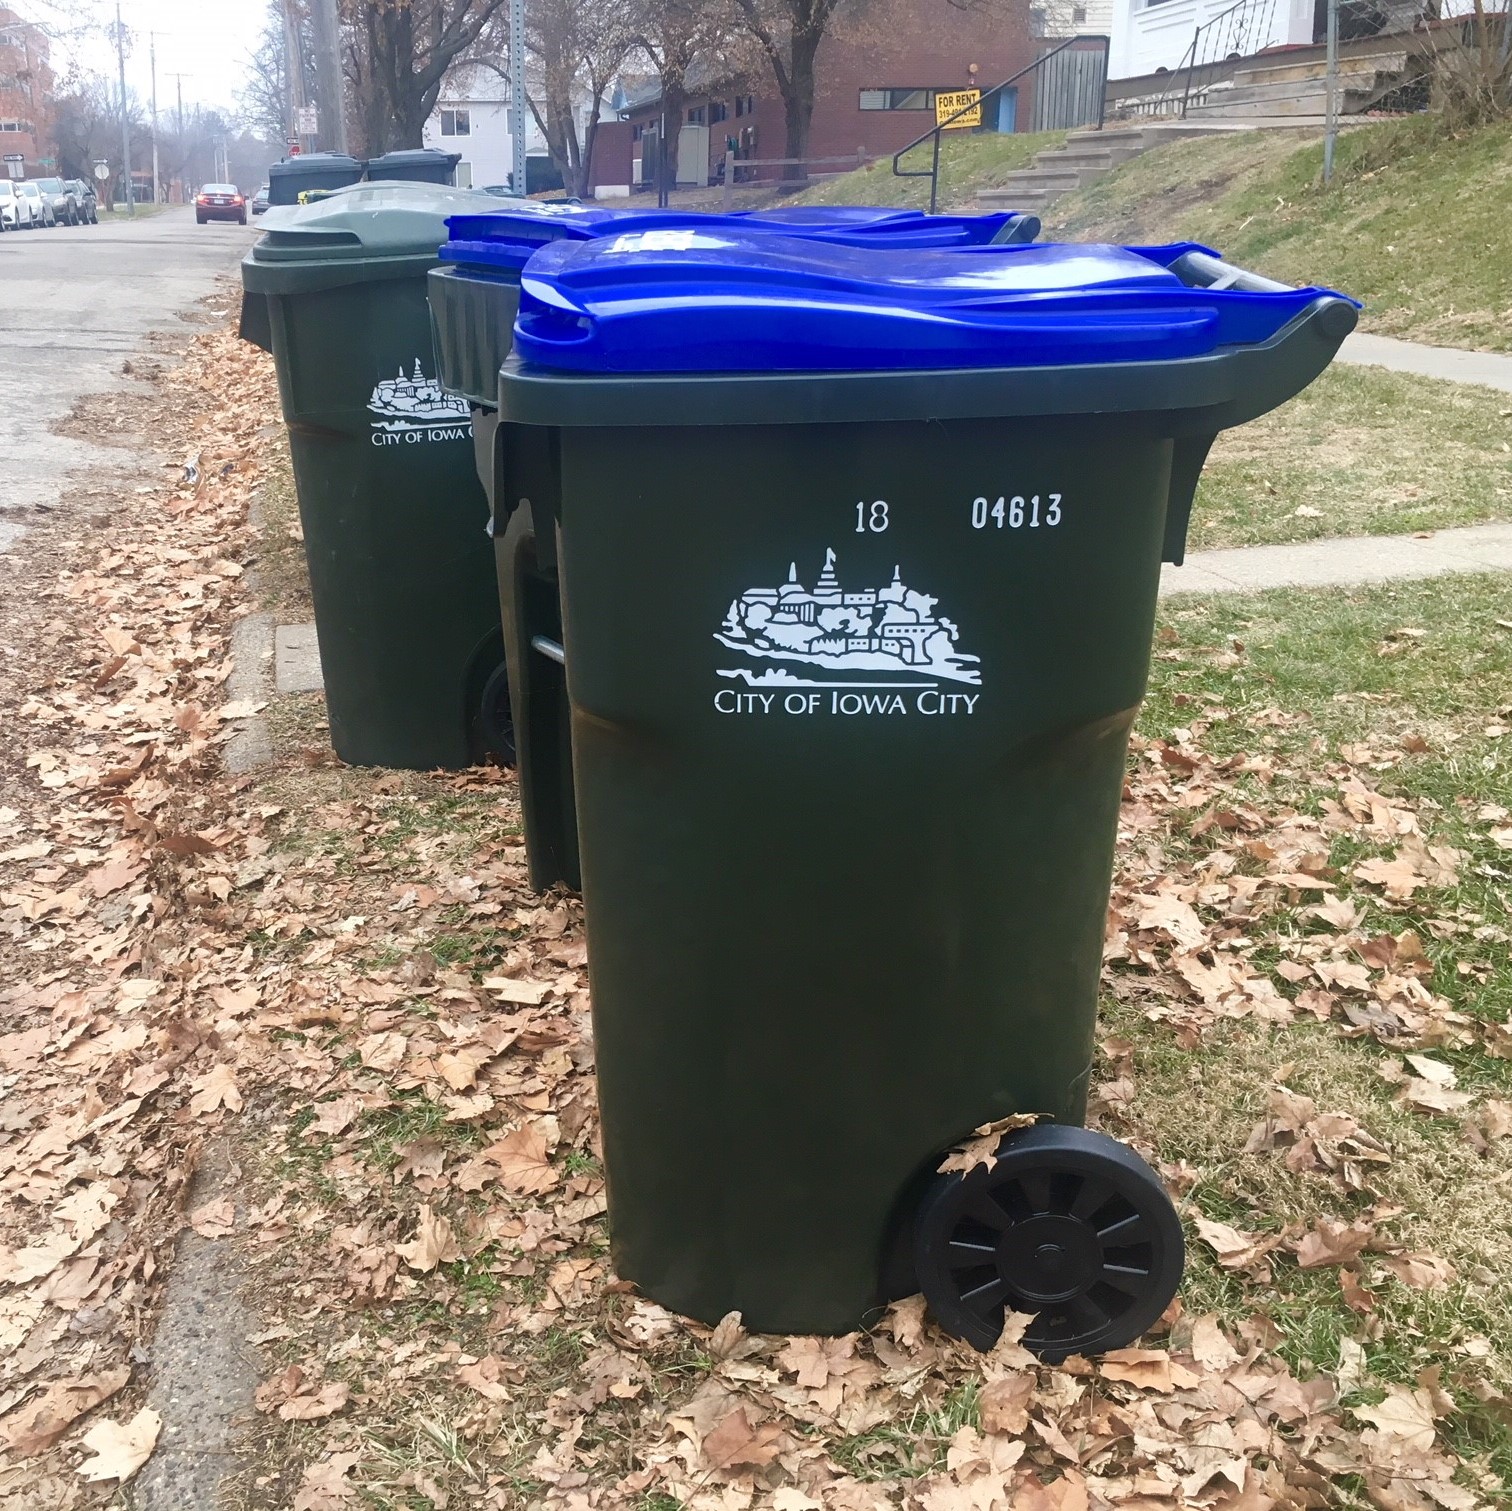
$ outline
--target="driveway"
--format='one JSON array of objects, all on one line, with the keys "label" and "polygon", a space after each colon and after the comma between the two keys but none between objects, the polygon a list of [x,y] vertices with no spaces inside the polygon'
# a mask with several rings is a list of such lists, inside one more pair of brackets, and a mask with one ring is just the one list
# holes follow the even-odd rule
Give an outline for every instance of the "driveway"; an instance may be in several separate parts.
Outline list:
[{"label": "driveway", "polygon": [[196,225],[190,209],[175,207],[155,215],[85,226],[8,233],[0,237],[0,551],[8,550],[24,530],[28,514],[52,506],[64,490],[66,472],[91,465],[119,465],[119,456],[52,433],[52,427],[82,394],[131,386],[120,367],[152,330],[187,330],[179,314],[213,289],[217,276],[233,272],[257,231],[230,224]]}]

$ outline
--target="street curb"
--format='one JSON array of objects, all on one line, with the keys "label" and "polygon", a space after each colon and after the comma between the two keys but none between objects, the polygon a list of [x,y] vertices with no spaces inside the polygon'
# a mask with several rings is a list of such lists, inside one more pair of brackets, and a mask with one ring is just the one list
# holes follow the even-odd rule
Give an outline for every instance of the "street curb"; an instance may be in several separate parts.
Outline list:
[{"label": "street curb", "polygon": [[[228,701],[269,702],[273,696],[274,616],[267,611],[246,616],[234,625],[231,638],[231,670],[227,680]],[[259,713],[245,720],[225,746],[225,762],[228,772],[239,774],[270,764],[273,758],[272,737],[266,718]]]}]

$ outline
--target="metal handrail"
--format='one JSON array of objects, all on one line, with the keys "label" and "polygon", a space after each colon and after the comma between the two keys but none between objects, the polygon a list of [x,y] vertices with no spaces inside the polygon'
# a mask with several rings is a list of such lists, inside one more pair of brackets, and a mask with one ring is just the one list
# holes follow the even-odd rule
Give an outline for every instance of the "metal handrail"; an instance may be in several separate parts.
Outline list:
[{"label": "metal handrail", "polygon": [[[943,121],[938,121],[934,127],[896,152],[892,159],[892,174],[899,177],[929,177],[931,181],[929,213],[934,214],[937,210],[940,149],[942,133],[959,118],[981,108],[986,101],[1029,74],[1033,73],[1052,58],[1078,43],[1101,41],[1105,57],[1110,49],[1110,38],[1099,33],[1068,38],[992,88],[981,93],[977,101],[962,107]],[[930,170],[902,170],[899,165],[901,158],[933,137],[932,163]],[[1104,97],[1100,97],[1097,126],[1100,130],[1103,124]],[[1248,0],[1238,0],[1243,5]]]},{"label": "metal handrail", "polygon": [[1191,91],[1193,73],[1200,65],[1197,56],[1198,46],[1204,32],[1209,31],[1220,22],[1249,5],[1252,0],[1236,0],[1236,3],[1205,22],[1197,26],[1189,50],[1192,57],[1192,62],[1185,79],[1181,111],[1181,119],[1186,118]]}]

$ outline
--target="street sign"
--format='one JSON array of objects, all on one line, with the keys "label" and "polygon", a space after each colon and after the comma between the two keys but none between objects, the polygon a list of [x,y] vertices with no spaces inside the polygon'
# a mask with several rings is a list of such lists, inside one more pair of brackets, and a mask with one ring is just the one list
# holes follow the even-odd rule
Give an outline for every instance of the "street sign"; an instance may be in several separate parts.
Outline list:
[{"label": "street sign", "polygon": [[96,162],[93,169],[94,177],[99,181],[104,181],[110,177],[111,171],[108,164],[104,162]]},{"label": "street sign", "polygon": [[302,136],[315,136],[319,131],[317,106],[302,106],[297,109],[297,131]]},{"label": "street sign", "polygon": [[[982,120],[980,104],[981,92],[978,88],[955,91],[937,91],[935,97],[936,126],[948,125],[947,129],[959,129],[980,127]],[[953,120],[949,118],[964,109],[965,113]]]}]

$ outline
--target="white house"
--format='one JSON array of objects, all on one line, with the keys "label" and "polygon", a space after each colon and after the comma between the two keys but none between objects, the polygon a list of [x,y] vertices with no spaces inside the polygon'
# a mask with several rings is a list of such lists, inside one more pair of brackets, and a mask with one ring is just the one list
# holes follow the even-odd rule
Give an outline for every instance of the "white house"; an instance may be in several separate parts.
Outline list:
[{"label": "white house", "polygon": [[[435,109],[423,130],[423,146],[461,155],[456,178],[458,187],[480,187],[508,184],[513,165],[513,141],[510,127],[509,90],[507,81],[485,68],[456,69],[445,81]],[[526,155],[545,154],[545,144],[528,110],[526,114]]]},{"label": "white house", "polygon": [[[437,105],[423,131],[423,146],[461,155],[455,183],[460,187],[483,187],[508,184],[513,166],[513,141],[510,127],[509,82],[491,69],[475,66],[455,69],[444,81]],[[526,107],[526,157],[532,161],[529,178],[536,183],[537,166],[549,163],[549,149],[532,112]],[[591,102],[585,101],[576,104],[580,141],[586,130]],[[601,119],[614,119],[607,102],[601,108]]]},{"label": "white house", "polygon": [[1246,0],[1237,6],[1233,0],[1113,0],[1109,73],[1113,79],[1134,77],[1177,68],[1187,61],[1198,28],[1216,22],[1199,47],[1198,62],[1212,62],[1232,55],[1251,56],[1269,46],[1311,44],[1314,39],[1315,0]]}]

